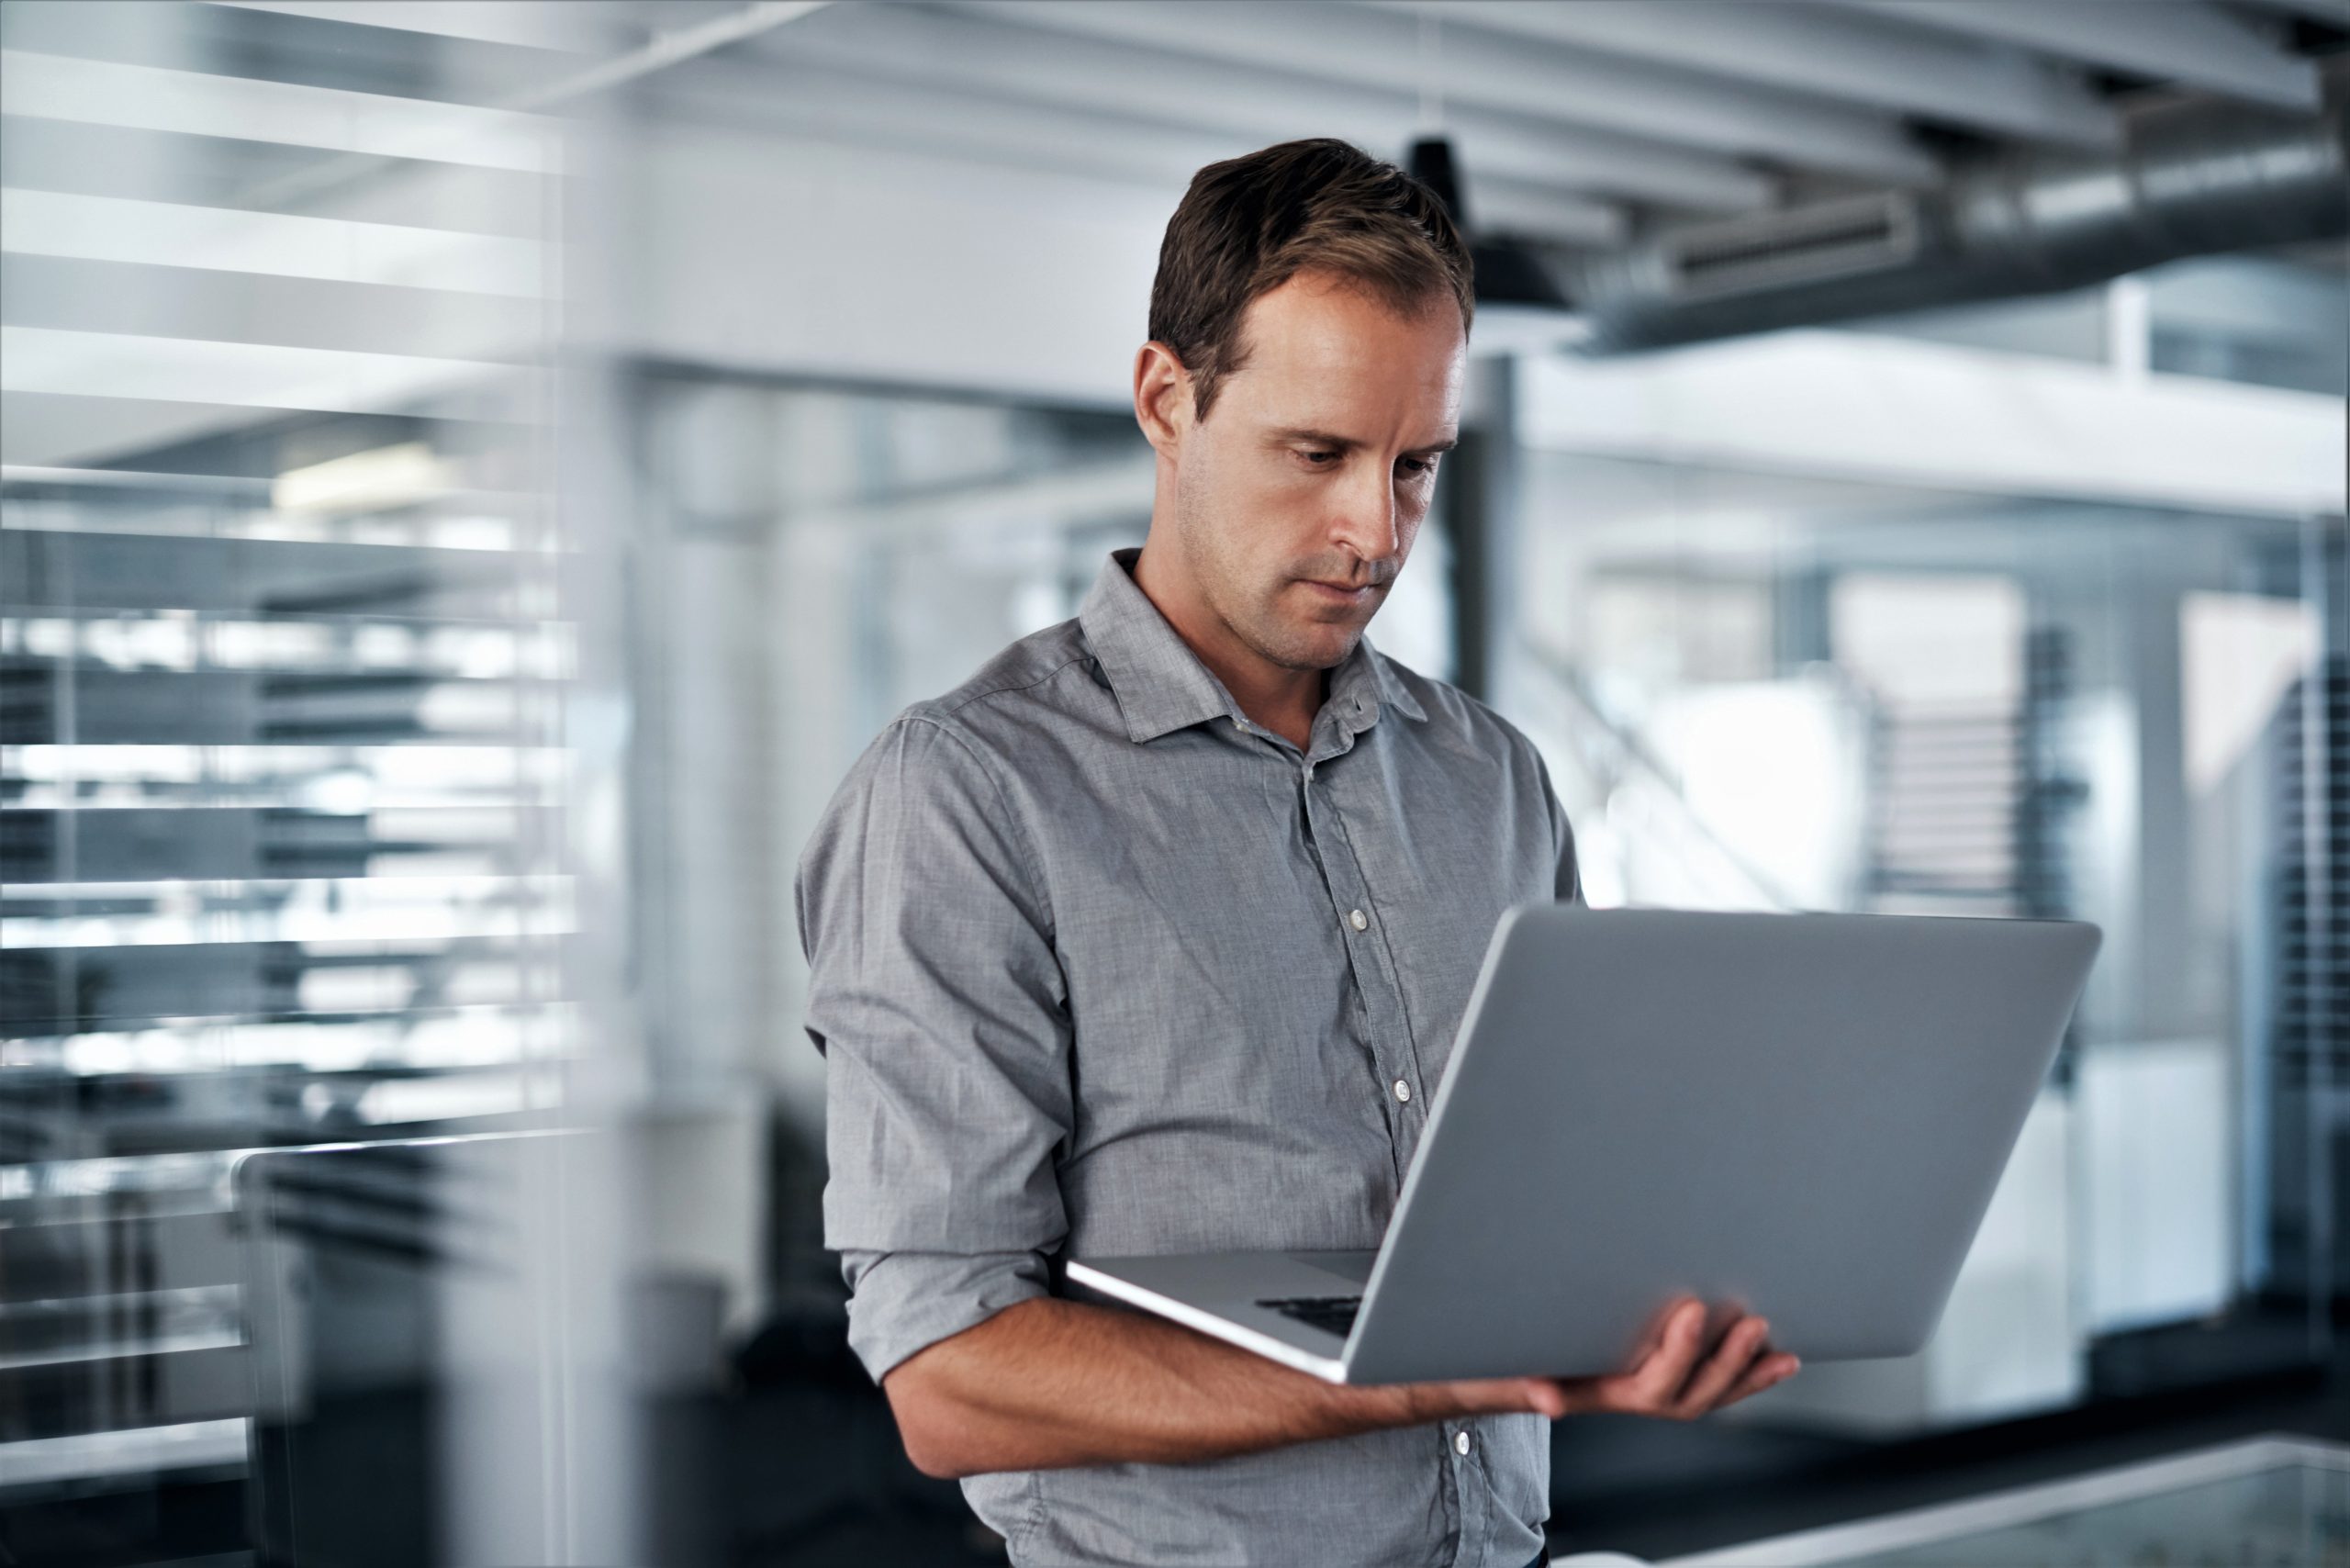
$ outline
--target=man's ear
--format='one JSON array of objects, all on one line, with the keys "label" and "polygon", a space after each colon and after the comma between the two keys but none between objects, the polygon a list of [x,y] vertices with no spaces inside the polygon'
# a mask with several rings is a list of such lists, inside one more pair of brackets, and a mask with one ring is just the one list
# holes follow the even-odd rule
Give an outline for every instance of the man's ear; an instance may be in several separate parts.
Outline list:
[{"label": "man's ear", "polygon": [[1134,404],[1138,424],[1147,440],[1161,456],[1173,457],[1194,421],[1192,378],[1172,349],[1163,342],[1152,341],[1141,345],[1135,366]]}]

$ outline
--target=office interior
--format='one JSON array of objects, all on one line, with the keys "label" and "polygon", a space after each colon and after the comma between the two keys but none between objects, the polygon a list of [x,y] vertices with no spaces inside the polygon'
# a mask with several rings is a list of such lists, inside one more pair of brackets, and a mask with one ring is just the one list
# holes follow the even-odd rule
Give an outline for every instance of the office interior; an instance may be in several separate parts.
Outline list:
[{"label": "office interior", "polygon": [[1463,442],[1373,643],[1492,704],[1538,741],[1576,828],[1592,904],[2089,919],[2106,946],[1930,1344],[1905,1360],[1827,1365],[1703,1424],[1572,1418],[1555,1429],[1550,1549],[1684,1563],[2350,1563],[2350,544],[2344,521],[2344,389],[2350,386],[2350,0],[946,0],[891,3],[0,0],[0,1563],[136,1565],[1002,1562],[954,1486],[914,1472],[845,1336],[844,1285],[822,1238],[823,1063],[803,1034],[793,863],[846,766],[891,715],[1074,608],[1106,551],[1142,539],[1153,468],[1126,402],[1161,228],[1193,169],[1287,138],[1329,134],[1434,172],[1440,146],[1481,273]]}]

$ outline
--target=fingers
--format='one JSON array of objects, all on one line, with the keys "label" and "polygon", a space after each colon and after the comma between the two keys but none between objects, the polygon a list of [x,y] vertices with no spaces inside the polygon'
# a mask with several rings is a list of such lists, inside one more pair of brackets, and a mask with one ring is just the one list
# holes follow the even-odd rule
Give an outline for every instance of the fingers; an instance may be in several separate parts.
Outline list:
[{"label": "fingers", "polygon": [[1790,1354],[1779,1353],[1760,1358],[1713,1408],[1722,1408],[1784,1382],[1800,1368],[1800,1359]]},{"label": "fingers", "polygon": [[1767,1322],[1749,1315],[1734,1321],[1711,1355],[1705,1354],[1706,1310],[1694,1297],[1674,1304],[1661,1320],[1652,1346],[1629,1373],[1597,1381],[1587,1396],[1590,1407],[1680,1420],[1692,1419],[1756,1394],[1793,1374],[1800,1363],[1796,1357],[1769,1350]]},{"label": "fingers", "polygon": [[1766,1321],[1750,1315],[1735,1321],[1711,1356],[1698,1368],[1673,1402],[1677,1413],[1691,1417],[1707,1413],[1722,1402],[1725,1396],[1751,1372],[1766,1349],[1768,1327]]},{"label": "fingers", "polygon": [[1684,1309],[1695,1298],[1680,1297],[1667,1303],[1651,1318],[1628,1360],[1628,1365],[1636,1368],[1655,1353],[1664,1341],[1678,1312]]},{"label": "fingers", "polygon": [[1692,1298],[1676,1303],[1663,1317],[1654,1345],[1628,1373],[1602,1383],[1606,1407],[1639,1414],[1662,1414],[1686,1383],[1702,1350],[1705,1310],[1702,1304]]}]

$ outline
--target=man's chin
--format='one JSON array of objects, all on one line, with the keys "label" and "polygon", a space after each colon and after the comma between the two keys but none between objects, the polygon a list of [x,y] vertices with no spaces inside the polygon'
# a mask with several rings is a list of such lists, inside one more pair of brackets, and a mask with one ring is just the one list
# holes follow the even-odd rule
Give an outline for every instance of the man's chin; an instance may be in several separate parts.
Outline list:
[{"label": "man's chin", "polygon": [[1274,661],[1286,667],[1301,670],[1326,670],[1336,666],[1351,655],[1363,633],[1364,624],[1351,620],[1343,623],[1317,622],[1290,629]]}]

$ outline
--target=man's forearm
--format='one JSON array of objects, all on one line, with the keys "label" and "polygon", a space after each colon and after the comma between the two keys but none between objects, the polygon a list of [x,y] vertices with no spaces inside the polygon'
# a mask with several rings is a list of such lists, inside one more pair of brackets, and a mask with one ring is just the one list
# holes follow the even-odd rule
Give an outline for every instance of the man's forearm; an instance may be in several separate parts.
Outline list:
[{"label": "man's forearm", "polygon": [[911,1458],[929,1474],[951,1475],[1114,1462],[1183,1462],[1444,1418],[1467,1407],[1454,1384],[1360,1387],[1334,1385],[1160,1319],[1116,1309],[1042,1297],[1022,1303],[905,1361],[884,1379]]}]

